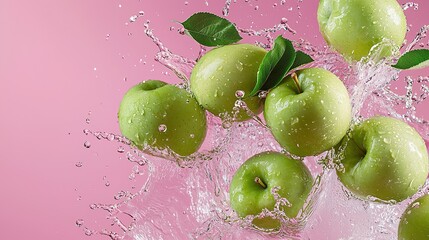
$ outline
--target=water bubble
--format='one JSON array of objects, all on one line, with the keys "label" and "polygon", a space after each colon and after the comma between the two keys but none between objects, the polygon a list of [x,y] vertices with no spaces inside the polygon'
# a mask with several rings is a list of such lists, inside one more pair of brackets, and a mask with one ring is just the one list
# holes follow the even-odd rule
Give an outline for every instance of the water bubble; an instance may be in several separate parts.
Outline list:
[{"label": "water bubble", "polygon": [[282,19],[281,17],[281,24],[286,24],[288,21],[288,19],[283,17]]},{"label": "water bubble", "polygon": [[82,162],[78,162],[74,165],[77,167],[82,167],[83,165],[83,163]]},{"label": "water bubble", "polygon": [[90,148],[91,147],[91,143],[89,141],[85,141],[84,144],[85,149],[86,148]]},{"label": "water bubble", "polygon": [[90,133],[90,130],[88,129],[84,129],[83,132],[86,136],[87,135]]},{"label": "water bubble", "polygon": [[194,134],[190,134],[190,138],[194,138],[196,136]]},{"label": "water bubble", "polygon": [[163,124],[161,124],[161,126],[160,124],[158,128],[159,132],[166,132],[167,130],[167,126]]},{"label": "water bubble", "polygon": [[145,12],[144,14],[144,11],[139,11],[138,15],[139,13],[139,16],[144,16]]},{"label": "water bubble", "polygon": [[183,28],[181,28],[178,30],[179,34],[184,35],[185,33],[185,29]]}]

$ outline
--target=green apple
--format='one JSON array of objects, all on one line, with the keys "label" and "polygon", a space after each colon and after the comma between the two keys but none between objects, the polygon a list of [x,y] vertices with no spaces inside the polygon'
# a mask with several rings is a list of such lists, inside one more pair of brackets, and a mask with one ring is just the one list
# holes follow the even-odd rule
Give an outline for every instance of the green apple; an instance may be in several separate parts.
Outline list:
[{"label": "green apple", "polygon": [[354,127],[348,136],[345,137],[341,144],[344,150],[343,154],[339,154],[339,160],[345,168],[336,171],[341,182],[351,191],[358,196],[363,197],[372,196],[382,200],[388,201],[390,200],[401,201],[415,194],[424,183],[428,175],[428,171],[429,163],[427,150],[424,142],[420,135],[411,127],[407,124],[399,120],[388,117],[373,117]]},{"label": "green apple", "polygon": [[[320,0],[317,15],[320,30],[326,42],[344,56],[348,60],[359,60],[363,57],[367,56],[372,48],[383,41],[383,39],[392,42],[393,46],[397,47],[401,46],[404,41],[407,29],[406,19],[400,4],[395,0]],[[387,46],[381,50],[381,57],[391,56],[393,50],[391,46]]]},{"label": "green apple", "polygon": [[[259,66],[266,53],[265,49],[249,44],[238,44],[236,45],[229,45],[214,49],[205,54],[197,63],[192,72],[190,80],[191,90],[194,94],[198,102],[207,110],[217,116],[228,115],[233,117],[233,108],[237,99],[236,92],[240,90],[247,94],[251,92],[256,84]],[[262,109],[262,100],[255,96],[253,97],[245,98],[245,102],[251,111],[258,115]],[[245,111],[241,110],[235,120],[245,120],[249,118]]]},{"label": "green apple", "polygon": [[411,204],[409,206],[402,215],[401,220],[399,225],[398,236],[398,240],[422,240],[429,239],[429,195],[424,195],[426,196],[421,197],[415,201]]},{"label": "green apple", "polygon": [[341,80],[332,73],[326,70],[319,68],[311,68],[299,71],[289,76],[277,87],[270,91],[266,98],[265,105],[264,116],[267,124],[270,128],[273,135],[282,147],[291,153],[300,156],[307,156],[319,154],[333,147],[340,142],[349,128],[351,120],[351,105],[348,92]]},{"label": "green apple", "polygon": [[[239,216],[243,218],[249,215],[258,215],[264,209],[273,210],[275,206],[276,201],[272,193],[273,187],[281,187],[277,193],[283,198],[286,198],[292,206],[282,206],[282,209],[288,218],[295,218],[303,206],[311,190],[313,182],[311,174],[302,161],[294,160],[275,152],[263,152],[252,157],[241,165],[233,177],[230,187],[230,200],[232,208],[236,211]],[[255,218],[252,223],[257,227],[269,230],[278,229],[280,226],[280,220],[268,217],[262,218]]]},{"label": "green apple", "polygon": [[193,97],[185,90],[158,80],[149,80],[140,83],[131,88],[124,96],[120,105],[118,116],[120,129],[123,135],[129,139],[136,146],[141,149],[147,146],[155,147],[161,149],[169,149],[180,155],[185,156],[189,155],[197,151],[204,140],[207,128],[205,112]]}]

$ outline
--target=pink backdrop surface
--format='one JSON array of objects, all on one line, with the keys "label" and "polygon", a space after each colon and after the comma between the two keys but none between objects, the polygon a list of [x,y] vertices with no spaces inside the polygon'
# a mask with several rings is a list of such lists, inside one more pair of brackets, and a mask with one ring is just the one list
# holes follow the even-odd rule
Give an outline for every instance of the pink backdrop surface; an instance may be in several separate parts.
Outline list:
[{"label": "pink backdrop surface", "polygon": [[[197,56],[199,47],[191,38],[177,34],[177,30],[180,26],[171,20],[182,21],[196,11],[208,11],[221,15],[224,2],[215,0],[183,1],[146,1],[65,0],[61,1],[47,0],[29,1],[1,0],[0,5],[0,116],[0,211],[1,215],[0,224],[1,239],[86,239],[82,229],[75,226],[76,219],[84,219],[85,223],[94,226],[103,226],[103,214],[89,210],[89,204],[96,202],[113,202],[113,195],[121,190],[140,186],[142,182],[128,180],[132,165],[117,153],[117,146],[113,143],[97,141],[94,137],[83,135],[83,129],[119,133],[116,115],[120,100],[127,89],[142,80],[155,79],[178,83],[178,79],[153,59],[158,49],[144,34],[142,23],[148,19],[157,36],[175,53],[192,58]],[[231,4],[231,12],[228,19],[242,27],[258,29],[271,27],[279,23],[282,17],[288,18],[290,26],[299,33],[283,35],[293,39],[303,38],[317,45],[323,45],[324,41],[319,33],[316,18],[317,0],[287,0],[285,6],[281,6],[279,0],[250,1],[244,5],[244,0]],[[410,37],[424,24],[428,24],[429,2],[422,0],[414,1],[421,5],[418,11],[407,10],[408,21],[411,26]],[[128,24],[130,16],[137,15],[140,10],[145,14],[137,22]],[[420,115],[429,120],[429,108],[421,109]],[[83,146],[85,141],[92,142],[90,149]],[[75,166],[81,161],[82,167]]]}]

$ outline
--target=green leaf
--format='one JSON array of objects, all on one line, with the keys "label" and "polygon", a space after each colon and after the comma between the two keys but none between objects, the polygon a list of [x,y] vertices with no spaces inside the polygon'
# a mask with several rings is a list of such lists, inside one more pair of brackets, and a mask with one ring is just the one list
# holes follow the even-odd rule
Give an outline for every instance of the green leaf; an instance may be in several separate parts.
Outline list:
[{"label": "green leaf", "polygon": [[422,68],[427,67],[429,66],[429,50],[425,49],[418,49],[420,50],[416,50],[410,51],[401,56],[398,61],[396,65],[392,65],[392,67],[399,69],[405,70],[408,69],[418,69]]},{"label": "green leaf", "polygon": [[296,53],[296,57],[294,62],[291,68],[292,69],[294,69],[300,66],[310,63],[314,61],[310,56],[301,51],[297,51]]},{"label": "green leaf", "polygon": [[202,45],[211,47],[231,44],[237,42],[242,39],[238,32],[236,28],[232,23],[225,19],[210,13],[202,12],[194,14],[185,21],[186,22],[181,23],[187,31],[196,41]]},{"label": "green leaf", "polygon": [[257,75],[257,83],[252,91],[249,96],[253,96],[260,90],[267,90],[272,88],[276,86],[281,82],[288,71],[289,71],[295,60],[296,54],[295,50],[292,44],[289,40],[282,37],[283,36],[278,36],[275,41],[273,49],[266,54],[261,63]]}]

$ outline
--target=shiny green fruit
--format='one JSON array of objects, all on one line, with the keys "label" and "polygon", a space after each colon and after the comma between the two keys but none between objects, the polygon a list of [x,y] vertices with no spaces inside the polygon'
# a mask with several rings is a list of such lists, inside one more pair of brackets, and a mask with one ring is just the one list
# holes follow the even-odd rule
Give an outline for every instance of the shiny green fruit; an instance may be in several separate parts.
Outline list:
[{"label": "shiny green fruit", "polygon": [[277,87],[271,90],[266,99],[264,115],[267,124],[270,128],[273,135],[282,147],[294,155],[303,156],[317,155],[333,147],[340,142],[349,128],[351,117],[351,105],[348,92],[341,80],[331,72],[320,68],[311,68],[295,72],[300,90],[293,78],[289,76]]},{"label": "shiny green fruit", "polygon": [[429,173],[429,163],[427,150],[424,142],[422,138],[415,130],[407,124],[399,120],[388,117],[373,117],[354,127],[349,136],[346,136],[342,142],[342,146],[345,147],[344,154],[340,154],[340,161],[344,167],[344,171],[336,171],[341,182],[351,191],[358,196],[365,198],[370,196],[387,201],[392,200],[401,201],[415,194],[424,183]]},{"label": "shiny green fruit", "polygon": [[[228,45],[214,49],[205,54],[197,63],[192,72],[190,80],[191,90],[194,94],[198,102],[207,110],[217,116],[221,117],[226,114],[233,117],[233,108],[237,99],[236,93],[239,89],[245,93],[245,102],[251,111],[258,115],[262,109],[262,100],[257,97],[258,96],[246,98],[246,94],[250,94],[256,84],[259,66],[266,53],[265,49],[249,44],[239,44],[235,45]],[[242,109],[238,114],[236,120],[245,120],[250,118]]]},{"label": "shiny green fruit", "polygon": [[[287,157],[282,154],[274,152],[263,152],[252,157],[242,164],[233,177],[230,187],[230,200],[232,208],[243,218],[249,215],[258,215],[264,209],[273,210],[275,206],[276,201],[272,193],[274,187],[278,187],[281,189],[277,192],[282,198],[286,198],[291,203],[291,207],[282,206],[281,211],[284,211],[287,217],[292,218],[296,217],[298,213],[303,206],[311,190],[313,181],[311,174],[302,161],[294,160]],[[280,220],[269,217],[260,218],[255,218],[252,223],[256,226],[268,230],[278,229],[280,226]]]},{"label": "shiny green fruit", "polygon": [[398,231],[398,240],[422,240],[429,239],[429,195],[426,195],[416,200],[406,209],[401,218]]},{"label": "shiny green fruit", "polygon": [[158,80],[148,80],[134,86],[126,93],[121,102],[118,114],[119,124],[122,134],[126,137],[136,146],[141,149],[147,146],[155,147],[161,149],[169,149],[180,155],[185,156],[189,155],[197,151],[204,140],[206,133],[206,117],[205,112],[193,97],[185,90]]},{"label": "shiny green fruit", "polygon": [[392,46],[386,46],[381,51],[381,58],[392,55],[393,48],[399,49],[405,38],[407,28],[406,19],[401,6],[396,0],[320,0],[317,15],[320,30],[326,42],[341,54],[348,60],[354,60],[358,61],[370,53],[371,48],[385,40],[391,42]]}]

